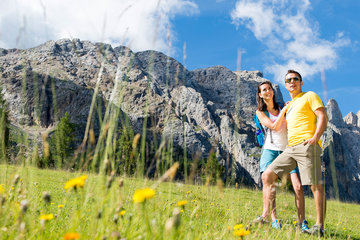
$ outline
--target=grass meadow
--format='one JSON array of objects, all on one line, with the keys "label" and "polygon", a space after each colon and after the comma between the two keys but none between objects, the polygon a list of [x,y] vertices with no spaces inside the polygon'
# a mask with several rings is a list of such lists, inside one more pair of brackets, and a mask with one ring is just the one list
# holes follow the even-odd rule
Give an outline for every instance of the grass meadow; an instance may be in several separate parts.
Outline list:
[{"label": "grass meadow", "polygon": [[[248,224],[262,212],[262,192],[258,190],[223,186],[220,182],[214,186],[184,184],[180,182],[164,181],[171,179],[171,171],[158,180],[119,177],[57,170],[40,169],[29,166],[0,165],[0,239],[318,239],[314,236],[304,235],[293,226],[297,217],[293,194],[280,188],[277,191],[278,217],[282,219],[284,226],[282,230],[274,230],[268,225],[260,225]],[[327,202],[326,229],[326,239],[360,239],[360,205],[330,200]],[[306,218],[311,226],[315,221],[314,199],[306,197]]]}]

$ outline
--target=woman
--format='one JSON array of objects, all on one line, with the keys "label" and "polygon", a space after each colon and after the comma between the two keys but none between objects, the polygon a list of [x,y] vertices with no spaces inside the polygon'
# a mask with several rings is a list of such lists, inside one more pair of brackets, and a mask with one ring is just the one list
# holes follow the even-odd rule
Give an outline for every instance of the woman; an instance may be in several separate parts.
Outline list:
[{"label": "woman", "polygon": [[[287,144],[287,132],[285,116],[287,105],[282,110],[279,105],[275,100],[274,90],[270,81],[266,81],[259,84],[257,90],[257,107],[256,114],[260,122],[265,129],[265,140],[260,161],[260,173],[262,174],[265,170],[285,148]],[[295,193],[295,204],[298,210],[298,224],[304,233],[309,229],[305,217],[305,205],[303,188],[300,181],[297,168],[290,172],[290,177]],[[281,222],[277,219],[276,212],[276,204],[275,197],[271,208],[272,228],[281,229]],[[264,203],[262,215],[254,221],[264,223],[269,213],[270,207]],[[267,117],[266,111],[269,113]]]}]

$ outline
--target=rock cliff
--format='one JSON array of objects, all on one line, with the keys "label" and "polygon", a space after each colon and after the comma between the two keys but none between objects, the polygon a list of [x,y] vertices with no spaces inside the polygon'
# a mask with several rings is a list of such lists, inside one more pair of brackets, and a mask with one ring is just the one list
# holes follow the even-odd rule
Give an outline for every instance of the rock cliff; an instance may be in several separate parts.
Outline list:
[{"label": "rock cliff", "polygon": [[[234,175],[236,180],[251,185],[259,185],[259,160],[261,149],[255,146],[255,133],[253,117],[256,106],[256,85],[265,80],[259,71],[244,71],[234,72],[222,66],[218,66],[190,71],[174,59],[156,51],[132,52],[129,48],[122,46],[114,48],[110,45],[86,41],[62,39],[57,41],[50,41],[32,49],[0,49],[0,66],[2,93],[8,104],[11,123],[16,127],[27,134],[31,142],[42,142],[41,134],[52,129],[67,111],[70,116],[70,120],[77,125],[77,139],[79,144],[82,140],[88,120],[89,112],[93,111],[91,125],[98,138],[100,129],[100,123],[104,117],[106,106],[113,104],[120,112],[120,126],[124,115],[130,122],[135,133],[143,134],[142,128],[145,122],[147,131],[147,141],[152,142],[171,141],[178,152],[183,152],[190,159],[207,157],[210,151],[214,151],[219,161],[225,167],[227,175]],[[326,188],[329,195],[340,199],[360,202],[359,185],[360,181],[359,154],[359,145],[360,135],[356,115],[352,115],[343,120],[335,100],[330,100],[326,107],[330,121],[329,126],[323,138],[325,148],[324,153]],[[283,102],[279,87],[275,85],[277,100]],[[154,146],[150,151],[157,151]]]}]

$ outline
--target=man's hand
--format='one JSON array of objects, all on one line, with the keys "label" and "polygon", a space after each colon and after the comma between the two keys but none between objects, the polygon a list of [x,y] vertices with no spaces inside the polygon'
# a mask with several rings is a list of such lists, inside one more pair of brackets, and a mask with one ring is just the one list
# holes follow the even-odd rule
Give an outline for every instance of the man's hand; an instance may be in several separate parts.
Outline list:
[{"label": "man's hand", "polygon": [[304,145],[308,144],[315,145],[319,140],[320,139],[316,139],[315,136],[311,138],[304,141]]},{"label": "man's hand", "polygon": [[325,111],[324,107],[321,107],[314,111],[314,112],[317,117],[317,127],[315,133],[313,137],[304,141],[304,145],[309,143],[310,144],[314,145],[315,144],[318,142],[321,136],[326,128],[328,120],[327,115]]}]

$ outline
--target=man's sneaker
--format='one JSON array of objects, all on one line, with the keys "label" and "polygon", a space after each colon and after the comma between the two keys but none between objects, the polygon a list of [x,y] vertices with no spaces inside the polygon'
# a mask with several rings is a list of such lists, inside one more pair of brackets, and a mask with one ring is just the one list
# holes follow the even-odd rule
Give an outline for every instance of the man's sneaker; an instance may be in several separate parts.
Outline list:
[{"label": "man's sneaker", "polygon": [[276,219],[272,221],[272,228],[274,228],[280,230],[282,228],[281,221],[282,220]]},{"label": "man's sneaker", "polygon": [[320,225],[313,225],[309,230],[309,234],[314,235],[316,235],[322,237],[324,236],[324,229],[322,229]]}]

